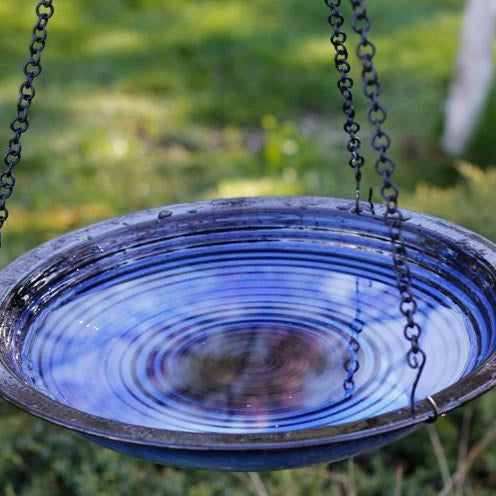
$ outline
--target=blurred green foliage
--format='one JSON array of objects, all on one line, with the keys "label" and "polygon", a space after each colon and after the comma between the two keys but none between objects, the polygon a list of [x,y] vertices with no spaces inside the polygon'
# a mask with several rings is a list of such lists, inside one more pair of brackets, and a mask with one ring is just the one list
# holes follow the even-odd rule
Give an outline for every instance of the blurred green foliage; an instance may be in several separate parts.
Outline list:
[{"label": "blurred green foliage", "polygon": [[[40,242],[78,226],[128,211],[203,198],[276,194],[307,194],[351,197],[354,182],[346,161],[339,96],[335,87],[325,6],[320,2],[257,0],[198,0],[192,3],[178,0],[68,0],[57,2],[44,64],[46,73],[41,82],[14,196],[2,254],[4,264]],[[389,128],[394,130],[394,152],[399,164],[398,180],[405,192],[402,197],[406,206],[452,219],[496,240],[496,195],[495,91],[468,153],[458,163],[443,154],[438,147],[447,90],[454,66],[463,0],[374,0],[370,5],[386,104],[391,112]],[[0,496],[186,495],[257,495],[252,477],[246,474],[219,474],[158,467],[107,451],[1,404],[0,409]],[[443,486],[436,452],[425,429],[406,440],[351,462],[285,472],[260,474],[269,495],[383,495],[426,496],[437,494]],[[0,140],[5,143],[33,16],[32,0],[2,0],[0,7]],[[474,446],[496,425],[494,392],[435,424],[452,473],[459,464],[461,425],[471,417],[468,445]],[[456,494],[485,496],[495,493],[496,449],[492,443],[482,451]],[[369,166],[364,181],[377,189],[378,181]]]}]

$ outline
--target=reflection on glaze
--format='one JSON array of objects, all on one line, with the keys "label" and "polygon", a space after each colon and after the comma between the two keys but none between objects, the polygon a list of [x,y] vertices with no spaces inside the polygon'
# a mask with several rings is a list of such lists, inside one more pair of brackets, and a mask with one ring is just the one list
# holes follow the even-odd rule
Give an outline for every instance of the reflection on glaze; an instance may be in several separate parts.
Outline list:
[{"label": "reflection on glaze", "polygon": [[[182,431],[237,433],[285,431],[338,424],[373,416],[407,405],[414,374],[404,362],[408,346],[402,334],[404,322],[398,310],[398,296],[392,273],[380,255],[363,251],[358,255],[351,245],[337,247],[308,239],[309,249],[302,246],[301,240],[249,239],[245,235],[231,244],[206,242],[129,259],[102,273],[92,274],[48,302],[31,320],[22,347],[20,369],[32,386],[60,402],[84,412],[131,424]],[[424,328],[422,344],[429,358],[417,393],[419,399],[449,386],[474,367],[474,357],[469,348],[475,333],[466,310],[450,293],[446,282],[423,267],[415,267],[416,293],[419,299],[419,322]],[[359,325],[362,330],[359,337],[360,348],[356,356],[360,364],[352,394],[347,394],[344,387],[350,339]],[[450,288],[459,298],[460,289]]]}]

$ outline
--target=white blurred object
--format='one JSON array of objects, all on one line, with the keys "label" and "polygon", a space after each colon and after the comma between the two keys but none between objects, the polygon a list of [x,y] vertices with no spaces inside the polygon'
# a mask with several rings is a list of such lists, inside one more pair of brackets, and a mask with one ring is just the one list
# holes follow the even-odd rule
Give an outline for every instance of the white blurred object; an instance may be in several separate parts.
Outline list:
[{"label": "white blurred object", "polygon": [[470,138],[479,119],[491,87],[493,75],[493,61],[494,41],[496,29],[496,0],[469,0],[465,12],[460,44],[460,49],[457,69],[445,110],[445,130],[441,145],[448,153],[456,155],[462,153],[468,144]]}]

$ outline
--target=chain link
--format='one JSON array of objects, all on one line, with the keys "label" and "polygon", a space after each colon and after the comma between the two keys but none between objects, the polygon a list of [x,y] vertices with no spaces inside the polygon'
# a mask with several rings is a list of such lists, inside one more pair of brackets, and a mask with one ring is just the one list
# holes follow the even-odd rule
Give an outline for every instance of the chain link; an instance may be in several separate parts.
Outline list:
[{"label": "chain link", "polygon": [[30,56],[24,66],[25,80],[20,87],[16,116],[9,126],[14,136],[9,140],[4,159],[5,169],[0,176],[0,231],[8,217],[9,213],[6,203],[12,194],[15,184],[15,178],[13,171],[21,160],[22,149],[21,138],[29,127],[28,113],[36,93],[34,81],[41,73],[41,55],[45,47],[47,36],[47,26],[50,19],[54,14],[53,0],[40,0],[37,4],[35,9],[37,20],[32,32],[32,40],[29,47]]},{"label": "chain link", "polygon": [[356,213],[360,213],[360,191],[362,175],[361,169],[365,162],[364,158],[360,153],[361,142],[358,136],[360,130],[360,126],[355,117],[356,111],[353,102],[353,95],[352,90],[354,83],[353,79],[349,75],[351,68],[349,61],[349,54],[346,46],[347,36],[343,30],[344,18],[340,11],[342,0],[323,0],[330,10],[328,21],[333,30],[330,40],[335,50],[334,62],[337,70],[341,76],[337,84],[338,87],[344,100],[343,109],[345,115],[347,119],[344,125],[344,129],[348,136],[348,143],[347,148],[350,153],[349,165],[355,172],[356,185],[355,194],[355,199],[356,203],[355,208]]},{"label": "chain link", "polygon": [[364,0],[350,0],[353,12],[352,26],[354,31],[361,37],[357,49],[357,54],[362,63],[362,79],[365,96],[371,101],[367,116],[370,123],[376,128],[372,140],[372,147],[380,154],[375,164],[375,168],[382,178],[382,186],[380,192],[386,206],[385,217],[388,223],[392,247],[393,261],[400,298],[400,310],[406,321],[404,328],[404,336],[410,343],[410,348],[406,357],[408,365],[417,372],[411,391],[411,407],[414,412],[416,390],[426,362],[426,355],[420,346],[420,341],[422,330],[415,318],[418,306],[412,291],[412,275],[407,260],[407,252],[403,229],[404,218],[399,208],[399,192],[397,186],[393,183],[392,178],[396,168],[396,164],[389,154],[389,149],[391,145],[391,137],[382,129],[387,117],[387,112],[379,101],[381,90],[378,72],[374,65],[373,60],[376,54],[376,47],[369,38],[369,33],[371,25]]}]

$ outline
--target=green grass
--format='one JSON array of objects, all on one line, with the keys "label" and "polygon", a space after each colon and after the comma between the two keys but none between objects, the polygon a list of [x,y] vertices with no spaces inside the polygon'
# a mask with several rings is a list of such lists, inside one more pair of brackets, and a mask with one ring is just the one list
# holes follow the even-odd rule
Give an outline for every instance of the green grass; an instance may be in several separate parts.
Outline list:
[{"label": "green grass", "polygon": [[[58,2],[32,116],[32,128],[25,141],[24,159],[18,170],[18,187],[10,203],[11,216],[5,230],[2,264],[57,234],[113,215],[166,204],[213,197],[276,194],[308,194],[352,197],[353,177],[346,163],[340,99],[335,86],[325,7],[321,1],[161,0],[67,0]],[[495,92],[463,162],[456,163],[439,150],[444,104],[455,61],[463,0],[376,0],[370,1],[385,103],[390,111],[389,129],[394,130],[394,153],[399,165],[397,178],[404,191],[403,204],[460,222],[496,240],[495,197],[496,179]],[[256,495],[254,481],[247,475],[184,471],[145,464],[96,447],[79,438],[45,424],[2,404],[0,412],[0,496],[71,495]],[[269,495],[393,495],[401,480],[402,496],[437,495],[443,486],[436,452],[425,429],[406,440],[348,463],[261,475]],[[0,4],[0,140],[5,144],[33,17],[32,0],[3,0]],[[457,471],[462,420],[470,415],[469,450],[496,425],[494,394],[490,394],[436,424],[451,474]],[[490,442],[475,459],[457,495],[494,495],[496,464],[496,446]],[[369,165],[363,182],[378,189],[378,181]],[[364,98],[357,96],[363,118]]]}]

